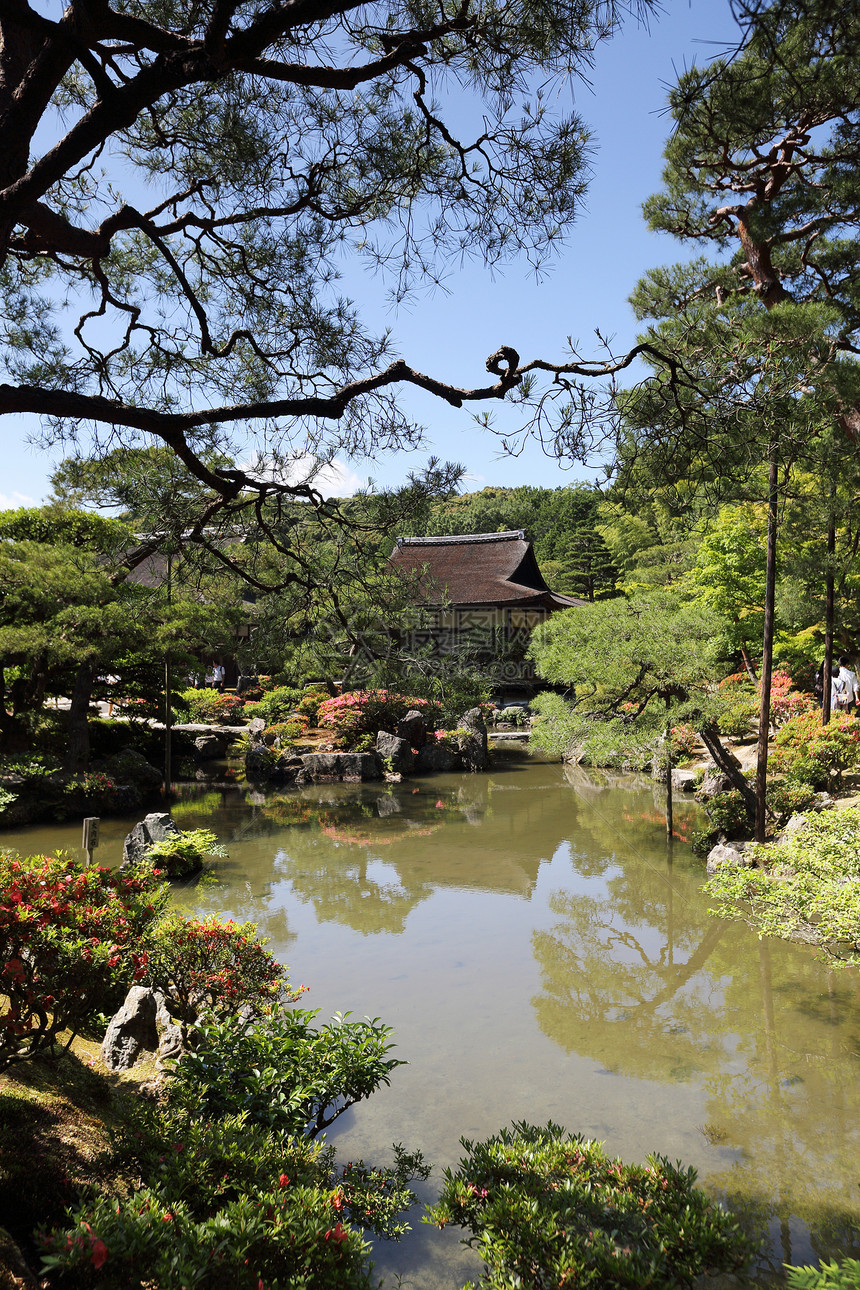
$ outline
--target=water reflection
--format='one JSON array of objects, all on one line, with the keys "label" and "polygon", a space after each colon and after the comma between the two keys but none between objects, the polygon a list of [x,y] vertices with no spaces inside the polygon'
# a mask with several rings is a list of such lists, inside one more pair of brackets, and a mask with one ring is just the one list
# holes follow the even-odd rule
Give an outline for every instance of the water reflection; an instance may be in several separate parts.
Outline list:
[{"label": "water reflection", "polygon": [[[173,811],[183,827],[212,827],[230,848],[213,884],[178,889],[178,903],[256,922],[276,953],[312,986],[310,1005],[382,1016],[397,1032],[398,1054],[410,1062],[393,1083],[338,1127],[347,1152],[379,1158],[393,1139],[422,1147],[438,1169],[459,1157],[458,1136],[487,1136],[513,1118],[552,1119],[606,1141],[610,1150],[634,1159],[653,1149],[694,1164],[706,1185],[727,1197],[770,1240],[756,1279],[764,1285],[783,1262],[857,1252],[860,1217],[860,981],[856,973],[830,973],[805,948],[759,941],[743,926],[714,920],[701,893],[702,865],[681,842],[666,843],[661,792],[649,780],[624,780],[551,766],[499,766],[492,774],[389,785],[328,785],[266,797],[227,787],[189,795]],[[377,1251],[380,1275],[403,1274],[413,1287],[454,1287],[475,1269],[424,1229],[400,1249]],[[24,852],[79,844],[79,825],[4,839]],[[118,862],[126,822],[108,822],[100,860]],[[676,803],[678,833],[691,827],[694,807]]]}]

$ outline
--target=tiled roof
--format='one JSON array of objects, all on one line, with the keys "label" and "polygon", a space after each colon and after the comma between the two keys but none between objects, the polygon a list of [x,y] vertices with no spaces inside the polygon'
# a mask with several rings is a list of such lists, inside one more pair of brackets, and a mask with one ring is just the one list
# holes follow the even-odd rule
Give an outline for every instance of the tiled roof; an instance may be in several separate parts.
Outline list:
[{"label": "tiled roof", "polygon": [[532,544],[521,530],[498,533],[435,537],[398,537],[391,558],[391,568],[418,576],[426,604],[436,604],[446,600],[455,606],[500,605],[531,605],[559,609],[584,604],[584,601],[554,593],[547,585],[537,564]]}]

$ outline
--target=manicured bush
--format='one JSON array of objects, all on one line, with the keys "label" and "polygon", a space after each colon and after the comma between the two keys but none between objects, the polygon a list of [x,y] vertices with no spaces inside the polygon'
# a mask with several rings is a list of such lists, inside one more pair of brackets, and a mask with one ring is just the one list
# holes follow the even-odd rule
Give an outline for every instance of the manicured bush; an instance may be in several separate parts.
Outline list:
[{"label": "manicured bush", "polygon": [[137,1141],[131,1144],[136,1173],[146,1181],[128,1199],[94,1195],[70,1212],[66,1225],[42,1238],[44,1272],[65,1271],[75,1286],[145,1286],[166,1290],[184,1286],[202,1290],[257,1290],[274,1285],[300,1290],[371,1290],[379,1284],[371,1274],[370,1249],[361,1232],[366,1229],[383,1238],[397,1239],[408,1227],[400,1215],[416,1200],[408,1181],[428,1173],[420,1159],[397,1148],[394,1168],[372,1171],[359,1160],[338,1171],[332,1149],[303,1138],[284,1138],[259,1127],[242,1114],[214,1121],[169,1103],[163,1109],[142,1108]]},{"label": "manicured bush", "polygon": [[374,1170],[359,1160],[337,1168],[334,1150],[304,1134],[334,1120],[340,1108],[372,1093],[399,1062],[387,1058],[389,1030],[375,1022],[350,1023],[340,1019],[316,1031],[309,1026],[314,1013],[273,1013],[264,1023],[243,1023],[235,1017],[199,1026],[194,1043],[158,1103],[142,1102],[115,1140],[116,1157],[140,1183],[120,1198],[93,1191],[69,1214],[63,1226],[42,1236],[44,1272],[65,1274],[64,1284],[175,1290],[181,1286],[215,1290],[253,1290],[276,1285],[301,1290],[371,1290],[376,1284],[363,1231],[394,1240],[409,1228],[402,1214],[416,1199],[409,1181],[429,1174],[420,1157],[395,1146],[393,1167]]},{"label": "manicured bush", "polygon": [[806,814],[804,826],[776,845],[748,844],[745,853],[755,867],[719,870],[705,888],[717,903],[714,912],[721,916],[743,919],[762,935],[801,940],[817,945],[831,963],[860,965],[860,808]]},{"label": "manicured bush", "polygon": [[282,968],[264,948],[265,943],[257,938],[255,924],[220,920],[216,917],[186,918],[173,909],[160,917],[147,931],[144,943],[146,954],[145,981],[168,996],[177,1017],[184,1023],[193,1023],[205,1008],[219,1014],[232,1011],[245,1002],[256,1008],[279,999],[285,988]]},{"label": "manicured bush", "polygon": [[844,771],[860,766],[860,723],[845,712],[833,713],[827,727],[822,724],[820,712],[811,710],[792,717],[779,730],[775,736],[770,761],[772,770],[786,774],[820,788],[829,788],[838,784]]},{"label": "manicured bush", "polygon": [[521,1122],[484,1142],[461,1141],[468,1154],[454,1171],[446,1169],[440,1202],[430,1210],[426,1221],[461,1226],[471,1234],[467,1241],[485,1261],[481,1290],[509,1290],[514,1286],[536,1290],[573,1285],[601,1287],[689,1287],[703,1272],[736,1269],[750,1253],[735,1221],[695,1186],[696,1173],[659,1156],[649,1156],[647,1165],[627,1165],[607,1157],[600,1145],[551,1123],[541,1129]]},{"label": "manicured bush", "polygon": [[198,872],[206,855],[226,856],[226,849],[218,843],[216,833],[206,829],[182,831],[181,837],[170,837],[150,845],[145,852],[146,861],[169,878],[182,878]]},{"label": "manicured bush", "polygon": [[302,716],[306,717],[311,725],[317,725],[320,705],[331,697],[326,689],[319,689],[305,693],[299,703],[297,710]]},{"label": "manicured bush", "polygon": [[5,996],[0,1015],[0,1071],[14,1062],[54,1051],[61,1033],[68,1030],[67,1043],[112,997],[117,984],[143,977],[146,956],[141,950],[141,937],[164,903],[163,883],[146,867],[126,874],[94,866],[86,868],[68,858],[34,857],[22,860],[3,853],[0,859],[0,1000]]},{"label": "manicured bush", "polygon": [[260,701],[246,705],[247,710],[246,715],[250,718],[262,718],[270,725],[282,722],[297,710],[303,696],[303,691],[293,686],[280,686],[264,692]]},{"label": "manicured bush", "polygon": [[[233,1016],[201,1021],[195,1031],[195,1047],[177,1067],[177,1095],[196,1100],[207,1117],[246,1112],[253,1121],[285,1134],[318,1136],[349,1108],[389,1082],[392,1071],[405,1063],[390,1056],[392,1031],[377,1019],[356,1021],[336,1015],[328,1024],[312,1026],[319,1012],[292,1008],[273,1010],[255,1022]],[[303,990],[291,991],[294,998]]]},{"label": "manicured bush", "polygon": [[267,727],[263,732],[263,741],[270,746],[275,745],[279,747],[289,744],[307,734],[309,723],[307,716],[295,715],[286,720]]},{"label": "manicured bush", "polygon": [[425,699],[406,696],[387,690],[351,691],[320,703],[318,720],[320,728],[331,730],[344,748],[353,749],[359,737],[377,734],[381,729],[395,734],[398,722],[412,709],[420,711],[428,727],[440,723],[441,704]]},{"label": "manicured bush", "polygon": [[181,693],[181,700],[188,710],[190,722],[206,724],[240,724],[245,718],[245,699],[241,696],[222,693],[213,688],[204,688],[196,689],[190,688]]}]

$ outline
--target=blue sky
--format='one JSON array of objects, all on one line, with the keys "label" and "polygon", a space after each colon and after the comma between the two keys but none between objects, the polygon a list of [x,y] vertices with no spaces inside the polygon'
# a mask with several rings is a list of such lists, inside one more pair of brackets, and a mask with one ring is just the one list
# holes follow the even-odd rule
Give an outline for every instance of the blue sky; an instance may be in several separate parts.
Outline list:
[{"label": "blue sky", "polygon": [[[626,299],[641,274],[650,267],[686,257],[685,247],[647,231],[641,216],[641,202],[659,187],[662,152],[670,123],[663,113],[667,88],[681,69],[721,51],[736,35],[725,0],[666,0],[664,13],[644,28],[629,20],[620,35],[600,48],[591,87],[573,85],[574,104],[595,135],[594,173],[582,215],[570,231],[564,249],[541,282],[536,282],[525,265],[508,265],[503,273],[491,274],[479,265],[451,266],[446,279],[447,291],[417,298],[405,311],[388,312],[381,283],[371,277],[360,282],[359,303],[372,325],[392,328],[401,355],[416,368],[453,383],[471,386],[485,383],[485,358],[502,344],[513,345],[523,358],[562,358],[569,335],[583,354],[600,357],[593,331],[614,337],[617,351],[633,343],[637,327]],[[581,468],[567,469],[532,445],[516,458],[502,456],[495,438],[476,428],[467,411],[457,411],[417,391],[407,404],[414,416],[427,426],[431,450],[441,457],[461,462],[467,470],[466,489],[524,483],[555,487],[586,476]],[[55,459],[26,442],[35,424],[9,418],[2,424],[4,472],[0,478],[0,507],[37,504],[46,496]],[[395,484],[427,457],[425,453],[342,463],[333,491],[349,492],[372,476],[381,485]]]}]

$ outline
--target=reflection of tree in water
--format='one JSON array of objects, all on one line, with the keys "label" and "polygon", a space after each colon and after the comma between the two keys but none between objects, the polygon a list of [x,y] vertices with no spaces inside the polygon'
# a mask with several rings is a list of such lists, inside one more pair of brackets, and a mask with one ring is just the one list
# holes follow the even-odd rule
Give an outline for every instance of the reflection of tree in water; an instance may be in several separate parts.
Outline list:
[{"label": "reflection of tree in water", "polygon": [[260,929],[260,934],[278,945],[278,956],[282,961],[286,946],[296,939],[296,934],[289,929],[287,911],[273,891],[268,886],[256,894],[238,867],[228,859],[218,859],[199,881],[195,879],[173,885],[170,902],[187,916],[211,914],[241,922],[254,922]]},{"label": "reflection of tree in water", "polygon": [[667,1080],[685,1078],[694,1072],[717,1070],[729,1051],[715,1021],[715,1003],[719,1005],[719,984],[703,971],[722,934],[722,925],[712,920],[676,923],[674,911],[675,886],[660,873],[639,864],[634,885],[619,876],[595,885],[595,892],[555,892],[549,906],[560,921],[550,931],[533,934],[534,952],[542,971],[544,990],[533,1002],[541,1029],[563,1048],[597,1059],[608,1069],[630,1075]]},{"label": "reflection of tree in water", "polygon": [[806,1226],[812,1250],[820,1257],[857,1252],[860,1211],[860,1019],[846,1030],[845,1016],[856,1016],[858,975],[830,972],[805,948],[756,942],[742,926],[709,919],[690,889],[702,878],[668,866],[663,870],[628,859],[623,868],[609,860],[598,874],[592,862],[570,890],[554,893],[549,904],[558,921],[550,930],[533,934],[534,951],[543,975],[543,993],[532,1001],[542,1029],[558,1044],[624,1075],[663,1081],[700,1079],[708,1095],[705,1135],[715,1145],[734,1152],[734,1164],[707,1178],[709,1186],[721,1189],[752,1226],[770,1226],[775,1243],[773,1267],[809,1251],[792,1249],[792,1235]]},{"label": "reflection of tree in water", "polygon": [[379,788],[373,798],[364,792],[347,796],[322,791],[270,800],[265,810],[282,825],[291,825],[284,849],[280,850],[274,862],[278,878],[289,882],[296,898],[312,904],[319,921],[342,923],[364,934],[402,933],[408,913],[431,894],[434,886],[428,881],[413,881],[397,864],[393,852],[402,840],[429,836],[443,827],[444,815],[455,807],[443,802],[430,815],[425,803],[408,804],[405,798]]},{"label": "reflection of tree in water", "polygon": [[805,1224],[812,1249],[818,1258],[860,1254],[860,1022],[857,1006],[860,982],[856,973],[830,971],[805,948],[759,941],[745,973],[732,972],[725,998],[733,1016],[742,1008],[748,1022],[738,1034],[738,1049],[744,1060],[744,1075],[725,1073],[708,1084],[710,1118],[720,1117],[729,1142],[743,1149],[755,1144],[755,1171],[738,1163],[712,1179],[737,1203],[756,1206],[779,1231],[775,1268],[798,1257],[792,1246],[792,1217]]}]

